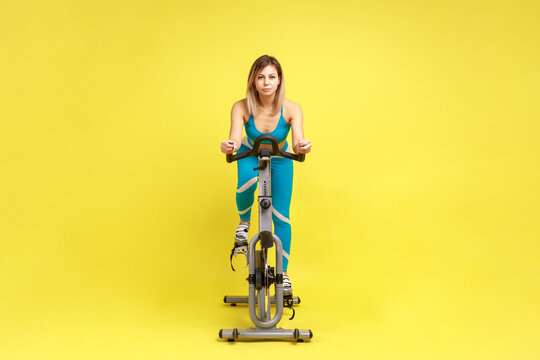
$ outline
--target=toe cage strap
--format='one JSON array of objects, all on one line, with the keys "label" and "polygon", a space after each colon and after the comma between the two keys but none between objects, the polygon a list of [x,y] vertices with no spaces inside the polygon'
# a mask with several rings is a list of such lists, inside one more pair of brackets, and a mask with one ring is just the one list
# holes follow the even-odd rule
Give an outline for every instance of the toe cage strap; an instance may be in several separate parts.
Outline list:
[{"label": "toe cage strap", "polygon": [[232,251],[231,249],[230,258],[230,264],[233,271],[235,271],[234,267],[233,266],[232,260],[234,255],[235,249],[237,247],[233,247]]},{"label": "toe cage strap", "polygon": [[245,255],[246,257],[246,267],[248,264],[247,245],[248,244],[235,244],[235,245],[232,249],[230,255],[230,264],[233,271],[235,271],[232,261],[233,257],[236,257],[236,255],[241,254]]},{"label": "toe cage strap", "polygon": [[291,308],[293,312],[291,317],[288,319],[291,320],[295,317],[295,310],[293,306],[293,300],[292,296],[291,296],[284,299],[286,303],[286,307]]}]

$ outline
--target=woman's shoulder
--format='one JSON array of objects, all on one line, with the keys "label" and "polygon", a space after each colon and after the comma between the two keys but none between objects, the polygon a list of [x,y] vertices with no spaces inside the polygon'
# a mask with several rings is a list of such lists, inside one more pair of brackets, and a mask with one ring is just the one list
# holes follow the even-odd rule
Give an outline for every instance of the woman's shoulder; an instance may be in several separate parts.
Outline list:
[{"label": "woman's shoulder", "polygon": [[245,98],[240,100],[239,100],[234,103],[233,105],[233,109],[242,110],[248,111],[247,103],[247,99]]},{"label": "woman's shoulder", "polygon": [[289,99],[285,98],[285,99],[283,102],[283,106],[289,109],[297,109],[301,108],[299,103],[293,101]]},{"label": "woman's shoulder", "polygon": [[235,113],[243,117],[245,122],[249,117],[250,116],[247,104],[247,100],[245,98],[235,102],[232,107],[232,113]]},{"label": "woman's shoulder", "polygon": [[284,117],[287,121],[289,123],[292,118],[302,113],[302,108],[301,108],[300,104],[297,103],[289,99],[285,98],[284,101],[283,105],[283,109]]}]

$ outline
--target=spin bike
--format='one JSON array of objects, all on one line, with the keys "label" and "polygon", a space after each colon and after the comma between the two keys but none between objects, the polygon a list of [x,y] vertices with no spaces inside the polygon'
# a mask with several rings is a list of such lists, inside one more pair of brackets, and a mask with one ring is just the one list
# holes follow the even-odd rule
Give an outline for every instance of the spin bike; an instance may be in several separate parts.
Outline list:
[{"label": "spin bike", "polygon": [[[300,303],[300,299],[296,297],[283,295],[283,263],[282,244],[280,240],[272,231],[271,163],[271,156],[279,156],[302,162],[305,158],[305,154],[298,155],[280,151],[277,140],[272,135],[264,134],[256,138],[250,151],[234,155],[230,154],[225,155],[228,163],[252,156],[258,156],[259,167],[253,170],[259,170],[259,232],[249,241],[248,254],[249,275],[247,279],[249,283],[249,296],[224,296],[224,302],[232,305],[248,303],[249,307],[249,314],[254,326],[248,329],[222,329],[218,332],[220,338],[233,342],[237,340],[252,340],[273,339],[290,340],[301,342],[311,339],[313,335],[310,329],[290,329],[276,328],[282,317],[284,305],[291,308],[295,304]],[[268,265],[268,250],[275,245],[275,268]],[[260,148],[261,142],[266,140],[271,142],[272,149]],[[275,297],[269,294],[273,284],[275,289]],[[272,315],[272,303],[276,306],[274,317]]]}]

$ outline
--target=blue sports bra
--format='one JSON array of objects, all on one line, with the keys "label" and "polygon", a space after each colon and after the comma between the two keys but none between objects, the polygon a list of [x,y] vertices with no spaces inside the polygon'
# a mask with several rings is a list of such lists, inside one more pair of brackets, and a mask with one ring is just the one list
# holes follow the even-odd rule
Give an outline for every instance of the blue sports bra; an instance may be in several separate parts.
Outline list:
[{"label": "blue sports bra", "polygon": [[[281,109],[281,114],[280,118],[276,127],[272,132],[268,133],[263,133],[258,130],[255,125],[253,115],[251,114],[248,120],[245,124],[245,129],[249,144],[253,145],[254,140],[259,136],[263,134],[267,134],[271,135],[275,137],[278,143],[283,142],[287,137],[288,133],[290,129],[290,125],[286,123],[286,122],[283,116],[283,106]],[[263,141],[262,144],[270,144],[270,141]]]}]

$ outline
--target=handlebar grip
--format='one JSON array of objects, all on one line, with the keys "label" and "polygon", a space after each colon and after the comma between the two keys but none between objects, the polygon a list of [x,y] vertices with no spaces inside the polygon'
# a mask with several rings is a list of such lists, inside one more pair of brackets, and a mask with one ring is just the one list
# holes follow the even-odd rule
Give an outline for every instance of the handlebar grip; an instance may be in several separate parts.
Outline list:
[{"label": "handlebar grip", "polygon": [[305,159],[305,154],[296,154],[285,152],[280,152],[280,156],[293,160],[295,160],[299,162],[303,162]]},{"label": "handlebar grip", "polygon": [[227,154],[226,157],[227,162],[229,163],[248,157],[253,155],[249,153],[251,152],[243,152],[245,153],[233,154]]}]

